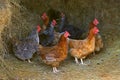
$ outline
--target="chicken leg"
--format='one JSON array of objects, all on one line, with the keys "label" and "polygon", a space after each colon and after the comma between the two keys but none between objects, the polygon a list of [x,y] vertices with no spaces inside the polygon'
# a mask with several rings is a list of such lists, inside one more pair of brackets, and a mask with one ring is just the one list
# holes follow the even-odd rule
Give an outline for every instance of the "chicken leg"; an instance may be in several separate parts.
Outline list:
[{"label": "chicken leg", "polygon": [[29,61],[27,62],[32,63],[30,59],[27,60]]},{"label": "chicken leg", "polygon": [[82,66],[83,65],[88,65],[84,63],[82,58],[80,59],[81,61]]},{"label": "chicken leg", "polygon": [[83,64],[83,59],[80,59],[81,61],[82,66],[84,63]]},{"label": "chicken leg", "polygon": [[75,56],[75,60],[76,64],[79,64],[79,62],[77,58]]},{"label": "chicken leg", "polygon": [[59,69],[58,71],[56,67],[53,67],[53,73],[55,73],[59,72]]},{"label": "chicken leg", "polygon": [[[75,60],[76,64],[79,64],[78,58],[75,57]],[[83,59],[79,59],[81,60],[81,64],[83,65],[87,65],[83,62]]]}]

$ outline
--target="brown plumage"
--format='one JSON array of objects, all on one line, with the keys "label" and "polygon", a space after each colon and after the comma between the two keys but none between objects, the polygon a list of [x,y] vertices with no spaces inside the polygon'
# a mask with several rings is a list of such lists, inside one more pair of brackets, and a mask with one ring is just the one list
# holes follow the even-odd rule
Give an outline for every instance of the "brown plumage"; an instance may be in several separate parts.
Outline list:
[{"label": "brown plumage", "polygon": [[69,39],[69,43],[70,51],[71,55],[75,58],[75,62],[78,63],[79,63],[78,60],[79,59],[81,59],[81,63],[83,64],[83,59],[85,58],[94,51],[95,47],[95,36],[99,31],[97,27],[94,27],[90,29],[89,33],[87,38],[83,40],[79,40]]},{"label": "brown plumage", "polygon": [[102,38],[100,34],[97,34],[95,38],[96,38],[95,43],[95,51],[100,51],[101,48],[103,48],[103,42]]},{"label": "brown plumage", "polygon": [[39,54],[44,63],[45,63],[52,66],[53,67],[53,71],[54,73],[58,72],[57,67],[59,66],[60,62],[66,59],[68,50],[67,39],[67,38],[69,35],[69,33],[68,32],[64,32],[66,33],[62,34],[59,40],[58,44],[52,47],[45,47],[41,46],[40,49],[40,50]]},{"label": "brown plumage", "polygon": [[[100,51],[101,48],[103,48],[103,42],[102,37],[99,32],[95,37],[95,48],[94,53],[95,55],[95,51]],[[89,28],[89,30],[93,28],[98,24],[100,23],[96,20],[97,24],[95,24],[95,21],[90,23]]]},{"label": "brown plumage", "polygon": [[46,13],[43,13],[43,15],[41,17],[43,21],[42,31],[43,29],[44,31],[47,27],[49,23],[49,18]]}]

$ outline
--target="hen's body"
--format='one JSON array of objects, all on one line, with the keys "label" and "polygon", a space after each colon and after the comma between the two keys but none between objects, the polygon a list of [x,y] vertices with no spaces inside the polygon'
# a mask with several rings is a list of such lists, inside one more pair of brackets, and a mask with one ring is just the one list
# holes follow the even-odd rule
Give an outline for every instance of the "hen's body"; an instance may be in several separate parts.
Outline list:
[{"label": "hen's body", "polygon": [[26,58],[29,62],[35,52],[38,50],[39,43],[39,39],[38,32],[40,32],[36,30],[38,29],[34,29],[30,35],[26,38],[21,40],[13,39],[12,44],[13,42],[13,50],[15,54],[16,57],[22,60],[26,60]]},{"label": "hen's body", "polygon": [[103,48],[103,43],[102,38],[100,34],[97,34],[95,38],[96,38],[95,45],[95,51],[100,51],[101,48]]},{"label": "hen's body", "polygon": [[31,40],[25,41],[25,39],[23,43],[23,41],[17,42],[14,46],[14,48],[15,56],[22,60],[24,60],[28,59],[28,60],[32,58],[33,54],[38,50],[38,43],[33,43],[33,40]]},{"label": "hen's body", "polygon": [[68,53],[67,49],[68,51],[67,40],[64,36],[64,35],[65,34],[61,35],[60,39],[57,45],[56,45],[52,47],[41,47],[40,50],[40,56],[41,58],[44,62],[45,63],[52,66],[53,68],[53,72],[57,72],[56,66],[57,67],[58,67],[61,61],[65,60],[67,56],[67,51]]},{"label": "hen's body", "polygon": [[78,59],[81,59],[81,63],[83,64],[83,60],[82,59],[86,58],[89,54],[93,52],[95,48],[95,38],[94,29],[95,28],[91,29],[87,38],[83,40],[77,40],[69,39],[69,43],[70,51],[71,55],[75,58],[76,63],[78,63]]},{"label": "hen's body", "polygon": [[[77,57],[77,58],[81,58],[82,57],[85,58],[90,53],[94,51],[94,48],[95,48],[95,38],[92,38],[92,40],[91,41],[88,41],[88,39],[85,39],[85,40],[80,40],[78,41],[78,40],[73,40],[71,39],[69,40],[70,45],[75,45],[71,47],[70,51],[72,56]],[[76,45],[76,46],[75,46]]]},{"label": "hen's body", "polygon": [[82,38],[82,36],[85,31],[85,30],[79,28],[74,26],[75,25],[70,25],[68,22],[66,17],[65,14],[61,13],[61,17],[62,15],[61,20],[59,27],[58,26],[59,29],[58,30],[60,33],[66,31],[67,31],[72,35],[68,38],[74,39],[78,39]]}]

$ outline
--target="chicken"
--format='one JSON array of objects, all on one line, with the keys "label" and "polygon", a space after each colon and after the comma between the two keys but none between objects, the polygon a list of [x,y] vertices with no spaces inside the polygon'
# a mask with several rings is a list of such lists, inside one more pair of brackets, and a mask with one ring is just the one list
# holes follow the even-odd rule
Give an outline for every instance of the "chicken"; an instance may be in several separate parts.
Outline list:
[{"label": "chicken", "polygon": [[[51,33],[49,30],[49,33],[53,35],[54,35],[54,40],[52,36],[51,39],[50,44],[46,44],[46,41],[49,41],[47,40],[48,36],[44,34],[40,34],[40,36],[39,36],[41,41],[40,45],[41,44],[44,46],[52,46],[57,44],[59,40],[61,34],[58,32],[57,33],[54,26],[54,34],[52,29]],[[43,18],[42,19],[44,23],[43,24],[44,27],[46,26],[48,32],[48,27],[50,26],[49,22],[49,18],[47,14],[45,13],[44,12],[42,16]],[[57,15],[58,11],[56,14],[56,11],[55,11],[51,9],[50,8],[50,12],[52,10],[52,12],[53,13],[49,12],[50,17],[53,19],[53,17],[51,16],[56,15]],[[44,15],[45,17],[47,19],[44,19]],[[44,31],[45,29],[42,30]],[[47,22],[47,26],[46,24]],[[50,37],[49,38],[50,40]]]},{"label": "chicken", "polygon": [[75,62],[78,63],[79,63],[78,59],[82,60],[81,61],[81,64],[85,64],[83,63],[83,59],[87,57],[87,56],[93,52],[94,52],[95,46],[95,38],[96,34],[100,31],[99,30],[96,26],[92,28],[91,28],[88,35],[86,39],[82,40],[69,39],[69,44],[71,57],[72,56],[75,58]]},{"label": "chicken", "polygon": [[55,37],[52,44],[55,45],[57,44],[60,38],[63,33],[64,32],[61,33],[54,31],[54,35]]},{"label": "chicken", "polygon": [[55,73],[59,71],[60,70],[57,70],[58,65],[59,67],[60,62],[66,59],[68,51],[67,37],[71,35],[66,31],[66,32],[63,33],[60,38],[58,44],[57,44],[54,46],[50,47],[46,47],[40,46],[40,48],[39,52],[40,50],[39,54],[43,62],[47,64],[47,65],[51,65],[53,68],[53,72]]},{"label": "chicken", "polygon": [[43,15],[41,17],[43,21],[42,31],[43,30],[44,31],[47,27],[49,23],[49,18],[46,13],[43,13]]},{"label": "chicken", "polygon": [[44,46],[51,46],[53,42],[55,37],[54,36],[54,26],[56,25],[56,21],[54,20],[53,20],[50,25],[50,26],[45,29],[39,36],[40,40],[40,44]]},{"label": "chicken", "polygon": [[38,47],[39,49],[39,40],[38,31],[39,33],[41,29],[39,25],[34,29],[33,30],[29,36],[24,39],[18,40],[13,38],[12,40],[13,48],[13,52],[14,52],[16,57],[24,61],[27,60],[29,61],[27,62],[32,62],[30,60],[35,52],[39,50]]},{"label": "chicken", "polygon": [[58,22],[60,17],[59,14],[60,16],[60,11],[52,8],[49,8],[48,12],[47,10],[47,13],[49,17],[50,21],[54,19]]},{"label": "chicken", "polygon": [[[46,30],[45,29],[41,31],[41,32],[45,30],[45,32],[50,33],[52,35],[52,37],[51,37],[47,34],[46,36],[45,34],[40,34],[39,38],[40,37],[41,42],[39,43],[42,44],[43,46],[53,46],[53,45],[56,45],[58,42],[61,35],[61,33],[57,32],[56,27],[54,27],[54,33],[53,33],[53,30],[52,30],[51,31],[49,30],[50,29],[49,26],[50,26],[50,24],[48,24],[49,23],[49,18],[48,15],[46,13],[43,13],[43,15],[42,15],[42,19],[44,23],[43,23],[43,26],[45,27],[45,25],[46,25],[47,30]],[[57,18],[57,14],[59,14],[59,11],[55,11],[56,10],[50,9],[48,13],[49,13],[49,15],[52,20],[53,18]],[[49,41],[49,43],[46,42],[48,41],[49,38],[51,41]],[[47,18],[47,19],[44,19],[44,16],[45,16],[45,18]],[[46,25],[46,22],[47,22],[47,25]],[[53,39],[53,36],[54,36],[54,39]],[[47,43],[47,44],[46,44]]]},{"label": "chicken", "polygon": [[103,43],[102,38],[100,34],[97,34],[95,38],[96,38],[95,45],[95,51],[100,51],[101,48],[103,48]]},{"label": "chicken", "polygon": [[64,13],[60,13],[62,14],[59,16],[61,16],[61,20],[60,24],[58,28],[59,28],[58,31],[58,32],[62,33],[60,32],[63,32],[63,27],[64,29],[65,25],[69,24],[68,23],[67,19]]},{"label": "chicken", "polygon": [[[95,51],[100,51],[101,48],[103,48],[103,41],[101,36],[99,32],[95,37],[95,49],[94,53],[95,55]],[[98,25],[99,23],[97,19],[95,19],[93,23],[92,21],[89,26],[90,26],[90,29]]]},{"label": "chicken", "polygon": [[72,25],[69,25],[66,17],[64,13],[61,13],[61,22],[58,28],[60,28],[58,30],[60,33],[66,31],[67,31],[72,35],[68,38],[74,39],[78,39],[82,38],[82,36],[85,31],[85,30],[78,28]]}]

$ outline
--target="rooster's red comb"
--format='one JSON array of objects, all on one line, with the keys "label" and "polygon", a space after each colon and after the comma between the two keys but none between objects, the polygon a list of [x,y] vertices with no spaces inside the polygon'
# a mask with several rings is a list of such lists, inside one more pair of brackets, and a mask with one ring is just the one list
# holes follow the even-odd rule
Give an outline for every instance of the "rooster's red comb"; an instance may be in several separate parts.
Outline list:
[{"label": "rooster's red comb", "polygon": [[98,25],[99,23],[99,21],[95,18],[93,22],[94,25]]}]

